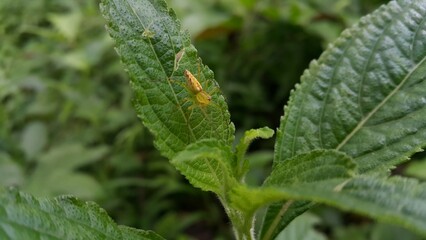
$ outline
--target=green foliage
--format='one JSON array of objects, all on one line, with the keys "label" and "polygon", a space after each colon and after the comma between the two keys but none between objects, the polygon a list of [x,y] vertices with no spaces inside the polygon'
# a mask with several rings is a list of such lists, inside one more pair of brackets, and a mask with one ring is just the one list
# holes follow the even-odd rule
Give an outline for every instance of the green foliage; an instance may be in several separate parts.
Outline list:
[{"label": "green foliage", "polygon": [[182,174],[186,176],[193,186],[200,188],[205,191],[211,191],[224,198],[229,190],[236,184],[233,177],[231,166],[228,161],[232,158],[232,153],[230,148],[222,143],[214,139],[208,139],[199,141],[190,145],[184,150],[179,153],[172,159],[172,163]]},{"label": "green foliage", "polygon": [[[66,144],[68,145],[59,146],[47,152],[39,157],[38,164],[34,169],[29,178],[29,182],[21,188],[28,192],[44,196],[55,196],[65,192],[88,199],[94,197],[99,197],[103,195],[102,188],[98,182],[91,176],[87,174],[79,173],[76,170],[81,167],[99,161],[103,156],[107,154],[107,146],[101,146],[88,149],[78,144]],[[57,184],[58,182],[62,182],[62,184]],[[84,185],[84,189],[80,187]]]},{"label": "green foliage", "polygon": [[342,240],[362,240],[366,239],[379,240],[397,240],[401,239],[412,240],[418,240],[422,239],[422,238],[411,233],[404,229],[399,227],[381,223],[371,224],[370,225],[366,224],[360,227],[356,226],[351,226],[339,228],[335,228],[335,232],[333,235],[333,239]]},{"label": "green foliage", "polygon": [[405,174],[421,179],[426,179],[426,161],[425,154],[424,152],[417,154],[420,155],[418,160],[416,161],[411,162],[408,166],[404,171]]},{"label": "green foliage", "polygon": [[[383,221],[401,225],[418,233],[424,235],[426,234],[424,227],[426,223],[425,216],[426,203],[423,199],[426,193],[424,185],[410,179],[405,179],[396,177],[388,179],[383,179],[371,177],[358,177],[348,180],[340,179],[333,179],[309,183],[304,183],[289,185],[280,188],[274,194],[283,193],[282,197],[288,199],[295,199],[310,200],[338,207],[342,209],[360,213]],[[272,228],[268,228],[262,238],[269,239],[274,233],[268,229],[274,229],[273,221]],[[282,210],[289,206],[284,204]]]},{"label": "green foliage", "polygon": [[[2,87],[0,92],[1,110],[2,115],[0,139],[0,169],[14,169],[0,179],[0,185],[9,186],[13,185],[39,196],[55,196],[59,194],[72,194],[85,199],[103,199],[107,196],[99,177],[86,171],[96,164],[99,168],[117,154],[120,143],[114,139],[108,139],[106,135],[118,131],[126,131],[126,124],[132,127],[132,118],[136,119],[130,107],[120,107],[119,99],[128,95],[129,91],[122,88],[115,93],[109,91],[107,74],[117,82],[126,83],[119,68],[114,69],[119,64],[111,49],[112,43],[102,29],[104,22],[96,13],[97,5],[95,1],[88,1],[84,3],[61,3],[48,0],[34,1],[30,3],[21,0],[15,1],[5,0],[0,5],[0,14],[2,18],[0,26],[1,43],[0,52],[0,83]],[[111,119],[115,119],[115,127],[108,124]],[[83,25],[83,15],[88,23]],[[90,32],[91,38],[85,37]],[[104,71],[101,66],[109,70]]]},{"label": "green foliage", "polygon": [[410,155],[421,150],[425,145],[426,130],[423,118],[425,111],[421,90],[425,82],[422,77],[425,70],[424,44],[421,40],[419,14],[425,11],[416,0],[412,2],[393,2],[379,9],[373,14],[362,19],[359,24],[346,31],[342,35],[317,61],[312,63],[310,69],[302,76],[302,83],[292,97],[286,109],[287,114],[283,119],[278,135],[275,150],[275,162],[283,161],[295,155],[318,148],[334,149],[345,152],[359,165],[359,173],[387,171],[395,165],[407,160]]},{"label": "green foliage", "polygon": [[[182,31],[173,12],[168,10],[165,2],[161,1],[146,2],[142,1],[128,1],[124,3],[119,1],[103,2],[101,9],[108,22],[108,29],[111,35],[115,39],[117,46],[117,51],[125,64],[131,80],[131,85],[135,94],[135,107],[145,126],[152,132],[156,139],[156,146],[165,157],[171,158],[181,151],[189,144],[201,139],[215,138],[228,144],[232,143],[234,131],[226,105],[210,70],[202,64],[194,47],[190,46],[189,35]],[[196,74],[201,67],[201,72],[195,75],[207,93],[217,91],[212,96],[213,105],[192,107],[186,100],[193,94],[180,85],[185,84],[184,69]]]},{"label": "green foliage", "polygon": [[237,179],[242,179],[246,173],[250,168],[248,159],[243,159],[245,155],[251,142],[257,138],[261,138],[266,139],[270,138],[273,136],[274,132],[273,130],[267,127],[263,127],[265,128],[256,129],[252,129],[245,132],[244,136],[240,139],[239,143],[236,147],[236,154],[234,166],[233,166],[236,172],[234,173]]},{"label": "green foliage", "polygon": [[[293,95],[287,107],[287,113],[281,124],[276,146],[276,161],[283,161],[297,154],[318,148],[336,149],[348,153],[359,165],[362,173],[380,168],[386,169],[405,160],[409,156],[423,147],[426,132],[421,119],[425,111],[421,92],[425,68],[424,57],[424,44],[421,39],[423,34],[419,32],[419,21],[424,10],[415,2],[393,2],[361,20],[359,24],[348,30],[316,61],[312,63],[309,70],[302,77],[302,83],[298,88],[297,94]],[[392,127],[395,131],[387,131]]]},{"label": "green foliage", "polygon": [[[100,13],[98,0],[76,1],[38,0],[33,1],[19,0],[5,0],[0,3],[0,185],[16,187],[35,196],[46,197],[71,194],[82,199],[96,201],[119,223],[146,229],[161,229],[161,223],[168,217],[164,212],[186,221],[193,219],[192,213],[200,219],[207,219],[205,212],[210,212],[205,229],[221,218],[219,207],[208,207],[207,202],[216,200],[207,194],[196,194],[196,190],[189,188],[175,169],[154,149],[150,132],[140,124],[131,103],[131,91],[120,61],[113,48],[113,42],[105,30],[105,21]],[[186,201],[179,199],[182,194],[193,195],[193,201],[202,203],[185,209]],[[175,224],[176,228],[186,229],[194,226]],[[225,225],[218,227],[220,233],[226,232]],[[141,211],[145,217],[140,218]]]},{"label": "green foliage", "polygon": [[301,239],[308,240],[324,240],[328,238],[318,232],[314,228],[315,224],[320,223],[320,219],[312,214],[303,214],[291,223],[277,236],[276,240],[297,240]]},{"label": "green foliage", "polygon": [[[400,177],[389,177],[389,171],[426,146],[424,91],[426,65],[423,17],[426,13],[424,0],[394,1],[380,8],[343,33],[302,76],[302,81],[291,95],[277,134],[272,171],[261,186],[249,186],[245,182],[246,173],[253,168],[245,155],[250,143],[256,138],[271,138],[274,132],[268,128],[249,129],[233,147],[234,126],[230,119],[227,104],[209,68],[203,64],[187,33],[163,0],[102,0],[101,10],[107,21],[107,29],[116,43],[116,49],[130,78],[136,110],[143,123],[154,136],[156,147],[194,186],[216,194],[231,222],[236,239],[256,239],[288,238],[294,230],[297,238],[323,239],[312,227],[317,220],[302,217],[291,221],[317,203],[321,203],[401,226],[425,236],[426,208],[424,184],[411,179]],[[75,184],[84,181],[89,194],[100,188],[96,181],[80,173],[78,168],[90,166],[113,151],[97,136],[85,136],[81,144],[69,143],[50,146],[52,133],[42,119],[21,117],[24,126],[19,135],[18,154],[14,153],[14,144],[1,146],[8,150],[0,152],[0,163],[17,175],[11,180],[5,177],[4,182],[16,182],[24,189],[40,193],[37,187],[47,181],[69,179]],[[342,27],[353,21],[352,14],[346,15],[342,9],[352,6],[348,1],[290,1],[280,4],[232,0],[216,2],[226,13],[203,23],[231,33],[237,29],[250,29],[268,21],[286,21],[272,25],[276,27],[286,26],[288,32],[300,33],[301,28],[326,42],[331,40]],[[283,91],[275,91],[275,85],[252,80],[264,76],[262,72],[273,69],[271,76],[283,76],[286,68],[299,68],[306,59],[302,57],[294,61],[284,60],[286,67],[264,66],[279,59],[272,55],[282,43],[275,41],[268,31],[258,31],[254,42],[247,41],[239,63],[228,65],[248,78],[226,78],[244,82],[232,88],[239,92],[254,92],[247,97],[262,112],[273,112],[277,100],[255,100],[265,87],[279,93],[277,99],[285,97],[295,80],[296,71],[288,73]],[[77,12],[47,14],[47,20],[67,43],[78,41],[82,15]],[[0,111],[0,122],[7,126],[0,137],[7,139],[13,128],[8,120],[9,109],[21,103],[10,97],[19,87],[5,80],[0,97],[9,105]],[[70,204],[35,198],[15,192],[31,204],[25,209],[33,209],[37,214],[46,216],[46,226],[50,228],[49,212],[40,212],[38,207],[53,205],[54,213],[68,210]],[[87,52],[75,51],[60,62],[88,75],[93,60]],[[111,237],[127,231],[128,237],[160,238],[152,233],[118,226],[103,214]],[[182,188],[180,184],[170,185],[176,178],[155,182],[135,180],[133,184],[165,189],[163,197]],[[7,214],[21,211],[20,199],[4,192],[5,200],[0,205]],[[97,107],[89,104],[86,109],[78,114],[88,121],[103,126],[98,116],[107,108],[100,106],[98,114],[91,111]],[[34,179],[34,185],[27,183],[16,157],[35,163],[29,179]],[[85,204],[71,198],[65,198],[82,207],[72,217],[85,220],[92,209],[85,208]],[[188,223],[197,219],[194,215],[169,230],[168,237],[173,237]],[[153,215],[161,211],[167,212],[166,202],[151,200]],[[67,121],[73,114],[73,101],[61,110],[61,121]],[[267,207],[258,237],[254,225],[260,209]],[[179,218],[172,212],[164,217],[156,229],[160,229]],[[37,229],[39,224],[27,213],[22,215],[23,220],[30,219],[30,228]],[[65,188],[50,186],[44,195],[60,193]],[[251,55],[259,42],[264,50],[258,58]],[[325,24],[315,25],[313,19],[335,19]],[[206,37],[210,32],[202,32],[202,20],[198,28],[192,31]],[[125,126],[126,120],[108,129],[113,132]],[[19,226],[7,226],[5,233],[18,232]],[[294,46],[286,46],[284,53],[299,48],[297,40]],[[184,72],[189,70],[198,80],[186,78]],[[267,20],[257,25],[256,13]],[[131,127],[126,132],[132,140],[136,138]],[[132,179],[123,178],[123,185],[131,185]],[[9,76],[8,68],[4,68],[0,74]],[[76,103],[85,104],[79,98],[71,97]],[[60,226],[47,231],[62,232]],[[106,189],[95,194],[103,195],[110,189]],[[68,191],[73,192],[73,188],[63,184]],[[55,171],[48,179],[42,176]],[[241,63],[246,69],[234,68]],[[276,110],[270,117],[282,114]],[[64,165],[57,159],[68,159]],[[0,219],[13,219],[17,214]],[[306,34],[296,34],[302,40]],[[2,31],[10,31],[12,24]],[[76,230],[78,226],[68,226]],[[6,60],[2,65],[9,66]]]},{"label": "green foliage", "polygon": [[108,215],[99,206],[92,202],[84,202],[73,197],[60,197],[52,199],[37,199],[26,194],[17,191],[13,189],[7,190],[0,188],[0,237],[3,239],[124,239],[144,239],[161,240],[162,238],[156,234],[150,231],[144,231],[122,226],[116,225]]},{"label": "green foliage", "polygon": [[[282,199],[297,199],[322,201],[345,209],[340,203],[349,199],[363,207],[352,209],[388,221],[385,211],[371,212],[367,205],[378,206],[383,199],[359,199],[355,196],[346,197],[341,192],[346,185],[351,186],[353,175],[375,170],[387,170],[424,146],[424,130],[421,119],[422,114],[420,91],[412,85],[422,84],[423,56],[419,53],[423,45],[417,40],[419,36],[401,36],[401,24],[411,24],[406,29],[418,29],[418,22],[408,20],[413,11],[423,11],[414,3],[394,2],[365,18],[357,25],[344,33],[310,68],[302,78],[302,83],[290,100],[277,138],[275,162],[273,172],[266,182],[266,186],[279,187],[279,190],[268,189],[250,190],[234,182],[242,177],[246,169],[242,156],[251,140],[250,131],[237,147],[236,164],[228,164],[233,158],[226,145],[228,137],[221,137],[223,132],[219,126],[216,136],[208,132],[209,128],[205,128],[206,138],[213,137],[218,140],[205,140],[191,145],[172,161],[195,186],[217,193],[234,225],[237,238],[253,238],[247,228],[247,222],[258,208],[272,201],[278,201],[280,192]],[[167,18],[159,12],[169,14],[164,4],[159,1],[142,3],[140,7],[130,0],[123,9],[118,2],[113,9],[110,3],[104,1],[103,11],[109,21],[111,36],[117,40],[119,54],[127,65],[136,93],[137,108],[143,121],[159,139],[173,139],[173,145],[158,139],[157,145],[164,154],[170,157],[198,138],[191,138],[178,147],[172,133],[174,127],[185,135],[188,130],[180,128],[181,116],[170,113],[170,108],[177,105],[181,107],[173,88],[163,102],[157,97],[165,90],[155,90],[169,87],[179,68],[186,63],[194,68],[201,63],[185,44],[187,36],[180,34],[180,27],[171,13]],[[279,233],[280,219],[294,202],[284,203],[283,210],[268,212],[264,236],[267,240]],[[206,114],[200,114],[196,122],[211,121],[209,125],[216,124],[229,125],[228,121],[213,120],[209,110]],[[404,213],[392,212],[402,225],[410,223],[413,212]],[[360,185],[374,192],[378,179],[368,179],[365,185],[354,180],[356,186]],[[164,110],[153,111],[153,107],[143,108],[149,102],[155,105],[160,101],[163,105],[172,104]],[[336,191],[340,197],[329,202],[313,195],[316,191],[332,199]],[[389,128],[391,124],[403,130],[385,135],[383,130]],[[147,63],[146,59],[134,56],[137,51],[145,53],[152,63]],[[416,198],[414,192],[405,192],[401,189],[402,196],[407,196],[407,200]],[[401,97],[406,98],[410,97],[410,105],[403,107]],[[162,132],[158,125],[170,123],[167,132]],[[168,115],[173,121],[165,121],[154,116]],[[378,47],[385,39],[394,39],[383,48]],[[128,42],[141,42],[141,49],[134,48]],[[226,200],[230,192],[232,203],[230,209]],[[371,67],[377,60],[382,60],[377,68]],[[329,151],[309,151],[315,149],[336,149]],[[394,151],[385,153],[391,143]],[[371,33],[371,28],[385,29]],[[187,53],[195,59],[184,59]],[[231,177],[231,166],[237,169]],[[167,47],[174,50],[169,54],[165,49]],[[410,48],[412,42],[419,50]],[[419,227],[412,225],[412,229],[420,231]],[[169,30],[155,29],[162,26]],[[150,10],[155,6],[159,6],[158,10]],[[373,72],[377,77],[371,81]],[[165,37],[170,41],[159,41]],[[376,92],[374,97],[367,93]],[[137,32],[147,33],[141,36]],[[355,171],[355,162],[359,166]],[[135,32],[128,32],[132,27]],[[394,187],[401,187],[401,182]],[[154,69],[151,76],[149,70]],[[148,64],[146,71],[142,70]],[[399,64],[400,68],[394,69]]]}]

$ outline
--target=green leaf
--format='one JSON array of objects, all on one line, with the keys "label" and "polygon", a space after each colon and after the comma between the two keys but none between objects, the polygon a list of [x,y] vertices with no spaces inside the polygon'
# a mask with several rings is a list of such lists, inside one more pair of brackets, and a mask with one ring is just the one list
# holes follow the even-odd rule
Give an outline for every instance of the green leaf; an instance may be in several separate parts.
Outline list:
[{"label": "green leaf", "polygon": [[274,240],[301,240],[299,239],[308,240],[326,240],[327,238],[319,232],[315,230],[315,224],[320,223],[320,219],[314,215],[306,213],[302,215],[297,218],[284,229]]},{"label": "green leaf", "polygon": [[42,167],[47,169],[47,171],[62,170],[74,170],[80,167],[93,163],[102,159],[108,152],[108,146],[86,147],[81,144],[77,143],[71,143],[69,144],[64,144],[53,148],[41,156],[38,162]]},{"label": "green leaf", "polygon": [[[370,231],[368,235],[369,236],[371,240],[398,240],[402,239],[407,240],[418,240],[425,239],[418,235],[411,232],[404,228],[398,227],[393,225],[382,223],[376,223],[378,224],[374,224],[374,226]],[[348,229],[341,229],[340,233],[341,232],[344,233],[348,236],[353,236],[355,231],[359,232],[358,230],[353,227],[349,227],[349,231],[344,231]],[[342,237],[338,236],[341,237],[338,239],[345,239],[343,235]],[[364,233],[364,238],[367,237],[366,233],[365,235]]]},{"label": "green leaf", "polygon": [[412,162],[410,162],[410,163],[404,171],[404,174],[410,176],[422,179],[426,179],[426,158],[424,158],[418,161]]},{"label": "green leaf", "polygon": [[[322,181],[329,179],[341,179],[350,178],[353,174],[353,170],[355,166],[350,158],[343,153],[332,150],[315,150],[308,153],[299,155],[287,161],[281,162],[274,168],[269,178],[265,182],[265,188],[248,188],[242,185],[234,188],[230,197],[235,208],[239,209],[243,212],[248,212],[253,213],[259,208],[264,206],[269,203],[283,199],[280,194],[278,197],[275,190],[270,191],[268,187],[277,186],[284,186],[292,184]],[[264,228],[269,228],[268,224],[265,224]]]},{"label": "green leaf", "polygon": [[233,177],[230,162],[232,155],[231,149],[226,145],[215,139],[205,139],[192,144],[173,158],[171,162],[189,181],[194,186],[200,188],[205,191],[211,191],[219,195],[220,197],[225,198],[228,190],[236,184],[236,179]]},{"label": "green leaf", "polygon": [[54,27],[69,41],[74,41],[78,34],[79,28],[83,19],[81,13],[77,11],[73,11],[72,13],[64,14],[50,14],[49,13],[48,18]]},{"label": "green leaf", "polygon": [[100,184],[92,177],[85,173],[80,173],[76,170],[81,167],[95,162],[100,160],[107,154],[108,150],[106,146],[101,146],[88,148],[80,144],[65,144],[51,149],[40,157],[37,165],[30,176],[26,184],[21,188],[25,191],[38,196],[55,196],[65,194],[70,194],[85,199],[95,199],[103,195],[103,190]]},{"label": "green leaf", "polygon": [[338,151],[322,149],[323,150],[316,150],[306,153],[300,154],[286,161],[277,163],[269,176],[265,181],[264,186],[284,186],[289,184],[321,181],[329,179],[342,178],[349,178],[355,175],[355,170],[356,166],[351,158],[344,153]]},{"label": "green leaf", "polygon": [[[291,158],[296,155],[316,149],[334,149],[347,153],[357,163],[360,173],[388,170],[395,165],[407,160],[412,154],[419,151],[426,146],[426,103],[425,97],[426,82],[424,76],[426,72],[426,45],[425,41],[426,29],[424,18],[426,14],[426,0],[403,1],[391,2],[365,17],[353,27],[343,32],[341,37],[332,44],[317,61],[314,61],[302,77],[302,82],[292,94],[278,132],[275,150],[274,165]],[[267,215],[278,215],[277,210],[269,209]],[[291,219],[284,215],[279,218]],[[285,226],[289,222],[283,222],[281,226]]]},{"label": "green leaf", "polygon": [[10,157],[10,155],[0,151],[0,186],[12,186],[21,185],[24,181],[25,177],[23,168]]},{"label": "green leaf", "polygon": [[93,177],[85,173],[74,172],[61,169],[53,171],[49,171],[45,168],[38,168],[29,178],[26,185],[22,186],[22,190],[36,196],[51,197],[68,194],[84,199],[92,200],[100,198],[104,193],[101,184]]},{"label": "green leaf", "polygon": [[24,239],[28,240],[35,239],[61,239],[65,240],[70,239],[112,239],[122,240],[149,239],[158,240],[163,239],[158,235],[150,231],[144,231],[116,225],[106,213],[106,212],[93,202],[83,202],[73,197],[60,197],[52,199],[36,198],[24,193],[21,193],[13,189],[7,190],[0,187],[0,239],[20,240]]},{"label": "green leaf", "polygon": [[[289,200],[287,201],[283,201],[271,204],[268,208],[265,214],[260,234],[261,234],[261,239],[270,239],[277,236],[279,232],[285,230],[292,221],[300,215],[307,211],[310,208],[316,204],[309,201],[297,201]],[[276,226],[271,228],[271,224],[272,225]],[[270,233],[267,232],[270,231]]]},{"label": "green leaf", "polygon": [[415,180],[396,177],[388,179],[384,179],[360,176],[350,180],[338,179],[332,179],[321,182],[302,183],[287,186],[279,188],[283,198],[291,199],[308,200],[327,204],[347,211],[356,212],[388,223],[397,224],[420,234],[426,237],[426,203],[425,199],[426,195],[426,183],[419,183]]},{"label": "green leaf", "polygon": [[47,142],[47,130],[45,125],[41,122],[36,121],[31,123],[26,126],[22,134],[21,144],[20,144],[22,149],[25,153],[26,157],[30,160],[33,160],[36,155],[40,153],[45,146]]},{"label": "green leaf", "polygon": [[274,132],[273,130],[267,127],[262,127],[264,128],[255,129],[251,129],[245,132],[244,136],[240,140],[236,148],[236,161],[234,165],[235,173],[236,178],[239,179],[243,178],[244,174],[249,170],[249,163],[244,157],[249,146],[251,142],[257,138],[261,138],[266,139],[270,138],[273,136]]},{"label": "green leaf", "polygon": [[[271,174],[265,182],[265,187],[270,187],[279,186],[284,187],[290,185],[301,183],[318,182],[337,179],[337,183],[331,187],[337,187],[338,183],[353,176],[355,172],[356,167],[351,158],[344,153],[333,150],[314,150],[308,153],[304,153],[282,162],[278,162],[275,166]],[[269,207],[269,211],[266,213],[262,227],[261,235],[262,239],[269,239],[276,236],[288,223],[314,204],[307,202],[300,202],[288,201],[278,204],[273,204]],[[276,193],[271,192],[270,188],[267,188],[268,193],[252,195],[252,197],[265,199],[264,203],[254,207],[259,207],[274,200],[275,201],[279,200]],[[252,211],[255,209],[249,209]],[[250,198],[246,196],[245,198]]]},{"label": "green leaf", "polygon": [[[201,139],[215,138],[229,145],[233,142],[234,129],[225,101],[220,92],[212,72],[207,66],[203,65],[197,55],[196,49],[191,45],[188,33],[182,31],[173,11],[168,9],[164,0],[104,0],[101,5],[101,10],[108,23],[108,30],[111,36],[116,42],[116,49],[122,60],[131,79],[131,86],[134,92],[134,105],[145,126],[152,132],[156,139],[155,144],[163,155],[171,159],[188,145]],[[191,71],[201,84],[205,92],[211,95],[212,101],[206,106],[201,106],[192,92],[187,89],[184,70]]]},{"label": "green leaf", "polygon": [[[188,27],[188,30],[192,36],[196,37],[201,34],[207,29],[211,29],[220,26],[228,21],[234,16],[232,12],[226,11],[222,3],[215,2],[211,2],[195,0],[188,0],[186,1],[167,1],[170,5],[176,12],[179,17],[181,15],[182,25]],[[234,4],[232,10],[235,10],[235,6]],[[218,4],[221,6],[219,11]]]},{"label": "green leaf", "polygon": [[[395,177],[389,179],[360,176],[352,179],[337,178],[314,182],[304,183],[301,182],[276,188],[267,188],[268,195],[272,195],[277,199],[281,193],[281,199],[292,199],[286,203],[296,200],[307,200],[334,206],[344,210],[359,213],[388,223],[395,224],[404,227],[420,234],[426,236],[426,205],[426,183],[420,183],[414,180]],[[272,228],[265,229],[261,236],[261,239],[270,239],[276,236],[278,228],[273,226],[280,223],[277,221],[268,221]],[[287,210],[289,205],[282,206],[280,213],[282,214]]]},{"label": "green leaf", "polygon": [[426,34],[426,25],[423,17],[426,13],[426,0],[416,0],[412,1],[394,1],[365,17],[356,25],[348,30],[325,51],[319,59],[311,64],[310,68],[302,77],[302,83],[292,95],[280,128],[277,140],[275,161],[282,161],[300,153],[319,148],[335,149],[348,153],[359,165],[361,172],[371,171],[385,166],[389,167],[406,160],[408,156],[426,146],[426,107],[425,92],[426,82],[424,76],[426,72],[426,42],[423,40]]}]

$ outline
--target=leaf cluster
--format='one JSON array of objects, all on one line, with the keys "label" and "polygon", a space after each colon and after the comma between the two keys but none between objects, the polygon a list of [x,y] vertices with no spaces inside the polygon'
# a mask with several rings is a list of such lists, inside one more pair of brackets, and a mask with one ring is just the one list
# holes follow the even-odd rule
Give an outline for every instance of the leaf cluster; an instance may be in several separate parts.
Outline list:
[{"label": "leaf cluster", "polygon": [[[85,200],[96,200],[117,222],[146,229],[154,229],[161,233],[168,221],[179,217],[184,200],[171,202],[169,196],[183,194],[193,195],[194,191],[183,182],[175,169],[154,148],[151,135],[140,123],[131,104],[131,91],[120,61],[113,48],[113,42],[105,30],[105,22],[99,11],[99,0],[77,1],[36,0],[30,2],[23,0],[4,0],[0,5],[0,186],[13,186],[38,197],[51,197],[70,194]],[[197,211],[191,216],[185,217],[185,221],[175,225],[177,232],[204,216]],[[209,196],[205,194],[197,197],[193,201],[202,201]],[[220,216],[215,208],[210,208],[210,215],[219,215],[212,222]],[[140,219],[139,212],[144,212],[144,219]]]},{"label": "leaf cluster", "polygon": [[[266,128],[248,130],[233,148],[235,131],[226,103],[212,72],[199,58],[195,47],[191,45],[188,32],[183,30],[174,13],[163,0],[103,0],[101,10],[107,21],[107,30],[116,43],[116,49],[130,77],[136,110],[143,123],[155,138],[155,145],[188,180],[193,186],[216,194],[231,222],[236,239],[271,239],[288,234],[293,229],[292,220],[318,203],[365,215],[378,220],[405,227],[425,237],[426,209],[424,184],[409,178],[390,176],[390,170],[426,147],[425,103],[424,98],[426,64],[425,29],[424,18],[426,11],[424,0],[393,1],[365,17],[352,27],[344,31],[304,73],[301,82],[291,94],[277,133],[272,171],[262,185],[254,187],[245,183],[246,172],[252,167],[245,155],[250,143],[256,138],[271,138],[274,130]],[[213,93],[211,105],[194,107],[187,100],[193,93],[183,86],[187,69],[194,73],[205,90]],[[258,210],[267,207],[263,222],[256,235],[254,224]],[[3,202],[5,213],[17,211],[16,200]],[[13,227],[4,229],[5,236],[14,236]],[[310,234],[319,240],[323,236],[307,231],[298,234]],[[300,24],[304,21],[297,16],[287,16]],[[255,7],[254,2],[247,1],[245,7]],[[279,14],[269,9],[269,17]],[[307,217],[310,227],[316,221]],[[120,230],[114,229],[111,234],[119,234]],[[46,206],[55,206],[55,202],[48,202]],[[36,216],[42,215],[44,211],[38,211]],[[150,234],[149,239],[158,237]]]},{"label": "leaf cluster", "polygon": [[[408,2],[396,1],[382,7],[342,34],[302,76],[302,82],[292,95],[281,122],[276,142],[273,171],[262,188],[250,189],[244,183],[244,173],[248,167],[243,156],[253,132],[248,131],[234,152],[229,146],[233,129],[226,106],[219,95],[216,101],[219,107],[210,107],[205,115],[186,109],[180,102],[183,94],[192,94],[175,87],[173,82],[187,67],[201,65],[200,83],[206,85],[214,81],[208,69],[203,65],[190,44],[186,33],[182,31],[173,11],[169,10],[162,1],[137,2],[133,1],[113,1],[102,4],[102,10],[109,24],[108,29],[117,44],[117,51],[128,68],[136,95],[135,105],[142,120],[156,138],[158,148],[194,186],[217,194],[234,226],[235,235],[238,239],[253,238],[252,223],[256,210],[273,202],[288,200],[267,211],[260,237],[267,239],[274,237],[296,216],[311,206],[309,202],[297,204],[296,200],[306,200],[325,203],[371,216],[383,220],[401,224],[422,233],[421,221],[416,223],[412,220],[422,218],[422,211],[400,210],[402,202],[414,200],[423,194],[416,191],[422,187],[418,183],[397,178],[387,180],[388,170],[424,147],[423,105],[418,86],[423,84],[424,63],[423,46],[421,40],[421,14],[424,10],[418,1]],[[389,201],[385,208],[381,203],[388,197],[376,197],[373,192],[382,191],[385,196],[395,193],[395,188],[402,198]],[[386,131],[392,126],[397,129],[393,132]],[[153,33],[148,36],[137,34],[147,32]],[[184,66],[176,63],[182,61],[189,64]],[[406,20],[415,14],[414,21]],[[264,135],[259,131],[255,137]],[[396,20],[389,16],[399,16]],[[408,33],[403,37],[400,32]]]}]

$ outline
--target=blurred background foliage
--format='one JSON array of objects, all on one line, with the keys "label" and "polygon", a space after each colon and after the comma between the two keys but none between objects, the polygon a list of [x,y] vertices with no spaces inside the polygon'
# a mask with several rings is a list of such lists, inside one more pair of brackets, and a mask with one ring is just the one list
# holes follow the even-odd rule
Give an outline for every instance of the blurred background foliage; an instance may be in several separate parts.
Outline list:
[{"label": "blurred background foliage", "polygon": [[[38,196],[56,196],[62,194],[72,194],[84,199],[98,201],[118,223],[145,229],[152,229],[169,239],[231,239],[228,221],[214,196],[191,187],[155,149],[152,144],[152,137],[137,118],[131,104],[131,95],[127,77],[113,49],[113,43],[104,29],[104,21],[98,10],[99,0],[75,0],[71,1],[49,0],[1,0],[0,8],[0,185],[15,186]],[[312,59],[317,58],[330,41],[334,40],[342,30],[388,0],[169,0],[169,5],[174,8],[184,27],[190,32],[204,62],[211,67],[228,101],[232,119],[237,128],[237,137],[247,129],[265,126],[277,127],[290,91]],[[319,218],[305,217],[307,226],[314,224],[320,235],[332,239],[419,239],[402,229],[372,222],[367,219],[337,211],[331,208],[317,207],[313,211]],[[273,140],[254,142],[248,157],[253,167],[247,180],[252,185],[260,184],[267,174],[273,153]],[[426,180],[426,156],[399,171]]]}]

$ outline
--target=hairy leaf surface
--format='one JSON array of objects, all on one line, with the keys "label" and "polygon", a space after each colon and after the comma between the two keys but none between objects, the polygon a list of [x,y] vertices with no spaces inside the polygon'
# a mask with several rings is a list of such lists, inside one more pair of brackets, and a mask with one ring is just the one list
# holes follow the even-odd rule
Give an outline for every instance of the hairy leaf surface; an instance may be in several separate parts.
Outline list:
[{"label": "hairy leaf surface", "polygon": [[381,179],[367,176],[360,176],[350,179],[330,179],[318,182],[302,183],[298,183],[284,186],[276,189],[276,191],[281,193],[283,198],[288,199],[309,200],[322,203],[340,208],[340,209],[359,213],[386,222],[399,225],[412,230],[426,237],[426,200],[426,183],[419,183],[415,180],[395,177],[389,179],[385,178]]},{"label": "hairy leaf surface", "polygon": [[[152,132],[156,139],[155,144],[165,157],[171,158],[189,144],[201,139],[214,138],[229,144],[233,141],[234,128],[231,122],[225,101],[214,79],[212,71],[202,64],[195,49],[191,44],[188,33],[181,30],[180,24],[173,11],[168,9],[164,0],[104,0],[101,5],[101,10],[108,23],[108,31],[116,43],[116,49],[130,77],[132,88],[135,94],[134,103],[136,109],[145,126]],[[186,80],[183,73],[185,69],[193,73],[201,84],[205,92],[209,93],[212,97],[211,103],[207,106],[200,106],[186,86]]]},{"label": "hairy leaf surface", "polygon": [[75,239],[91,239],[95,240],[99,239],[122,240],[130,239],[157,240],[164,239],[151,231],[144,231],[123,226],[119,226],[108,216],[104,210],[94,203],[81,201],[73,197],[60,197],[52,199],[36,198],[24,193],[21,193],[15,190],[7,190],[0,187],[0,239],[20,240],[45,239],[60,240]]},{"label": "hairy leaf surface", "polygon": [[302,83],[293,94],[282,121],[276,146],[276,162],[282,161],[300,153],[319,148],[334,149],[345,152],[355,159],[359,166],[361,172],[371,171],[384,166],[390,167],[405,160],[410,155],[426,145],[426,40],[426,0],[394,1],[365,17],[355,26],[344,32],[341,37],[328,48],[318,60],[312,63],[309,69],[302,77]]},{"label": "hairy leaf surface", "polygon": [[[265,182],[264,187],[272,187],[277,186],[284,187],[288,185],[299,184],[297,183],[320,182],[326,180],[339,179],[336,181],[344,181],[341,179],[348,179],[354,175],[356,167],[351,158],[345,154],[341,152],[333,150],[314,150],[310,152],[301,154],[285,161],[280,162],[275,165],[271,174]],[[277,235],[286,225],[286,224],[313,205],[314,204],[304,201],[296,202],[291,200],[286,202],[274,203],[269,207],[264,220],[261,233],[261,238],[269,239]],[[251,207],[250,211],[257,210],[252,208],[257,208],[269,202],[280,200],[275,193],[269,189],[251,190],[252,191],[265,191],[265,193],[252,196],[257,199],[258,205],[249,204],[241,205],[245,202],[240,203],[241,207]],[[249,197],[244,196],[244,198],[249,199]],[[336,188],[336,185],[331,186]]]},{"label": "hairy leaf surface", "polygon": [[232,157],[231,149],[227,146],[215,139],[206,139],[189,145],[187,148],[178,154],[172,159],[172,163],[190,182],[194,186],[200,188],[205,191],[211,191],[222,197],[224,197],[231,186],[236,184],[236,180],[233,176],[231,166],[229,161]]},{"label": "hairy leaf surface", "polygon": [[241,180],[250,168],[249,163],[246,158],[245,160],[245,155],[251,142],[257,138],[261,138],[266,139],[273,137],[274,131],[267,127],[257,129],[251,129],[246,131],[236,147],[236,157],[232,163],[236,178]]},{"label": "hairy leaf surface", "polygon": [[[328,48],[317,61],[312,62],[311,67],[303,74],[301,83],[292,94],[277,134],[274,165],[299,154],[316,149],[334,149],[344,152],[353,158],[357,164],[359,173],[387,170],[397,164],[407,160],[409,156],[426,146],[426,40],[426,0],[398,0],[381,7],[373,13],[361,19],[358,24],[342,33],[341,37]],[[292,220],[297,214],[309,208],[312,204],[304,203],[290,205],[286,213],[280,216],[279,206],[270,207],[266,215],[265,224],[278,218],[282,220],[278,231]]]}]

